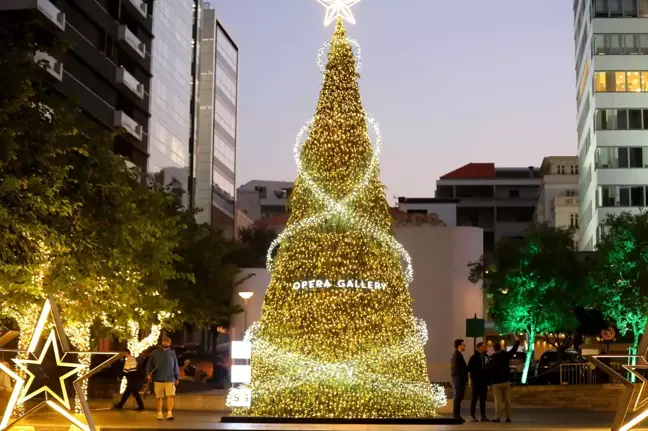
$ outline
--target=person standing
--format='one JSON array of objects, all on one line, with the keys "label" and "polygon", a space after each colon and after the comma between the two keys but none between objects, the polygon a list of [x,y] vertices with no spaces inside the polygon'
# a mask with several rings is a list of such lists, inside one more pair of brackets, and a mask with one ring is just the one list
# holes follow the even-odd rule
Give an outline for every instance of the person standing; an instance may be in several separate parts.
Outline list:
[{"label": "person standing", "polygon": [[492,422],[501,422],[502,404],[503,403],[506,416],[505,422],[511,422],[511,400],[510,377],[510,361],[516,353],[520,345],[519,337],[515,335],[515,343],[509,351],[502,350],[502,346],[498,343],[493,346],[495,353],[491,356],[488,368],[491,380],[495,402],[495,417]]},{"label": "person standing", "polygon": [[453,407],[453,417],[462,421],[465,422],[461,416],[461,404],[464,398],[465,390],[468,380],[468,368],[463,355],[466,347],[463,339],[456,339],[454,342],[454,351],[451,358],[451,372],[452,384],[454,392]]},{"label": "person standing", "polygon": [[126,350],[123,372],[123,374],[126,378],[127,386],[120,401],[112,407],[120,411],[130,396],[133,395],[137,404],[137,411],[144,411],[144,405],[139,392],[142,388],[144,381],[144,377],[136,359],[132,356],[130,351]]},{"label": "person standing", "polygon": [[478,422],[476,415],[476,404],[479,399],[481,422],[488,422],[486,415],[486,402],[489,382],[488,367],[489,358],[487,354],[487,345],[483,341],[476,344],[476,351],[469,360],[468,364],[468,368],[470,376],[471,388],[471,404],[470,409],[473,422]]},{"label": "person standing", "polygon": [[167,402],[167,420],[174,420],[173,414],[174,400],[176,390],[176,386],[179,382],[179,367],[177,358],[175,353],[171,348],[171,339],[168,337],[164,337],[160,348],[156,349],[152,354],[147,364],[147,379],[153,381],[157,407],[157,419],[161,420],[164,418],[162,410],[163,406],[163,400],[166,396]]}]

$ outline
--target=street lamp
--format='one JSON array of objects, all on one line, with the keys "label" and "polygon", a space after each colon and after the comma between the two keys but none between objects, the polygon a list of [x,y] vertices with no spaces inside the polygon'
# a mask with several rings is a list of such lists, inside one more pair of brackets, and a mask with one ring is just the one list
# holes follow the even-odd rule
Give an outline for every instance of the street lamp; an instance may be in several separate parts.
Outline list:
[{"label": "street lamp", "polygon": [[244,321],[245,319],[244,328],[244,335],[247,330],[247,304],[249,299],[253,296],[254,292],[247,291],[243,291],[238,293],[240,297],[244,300]]}]

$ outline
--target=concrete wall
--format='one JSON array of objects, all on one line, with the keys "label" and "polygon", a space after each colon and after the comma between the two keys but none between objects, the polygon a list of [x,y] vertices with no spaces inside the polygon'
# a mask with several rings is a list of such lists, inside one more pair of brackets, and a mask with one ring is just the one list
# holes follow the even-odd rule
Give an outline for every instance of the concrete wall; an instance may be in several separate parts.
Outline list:
[{"label": "concrete wall", "polygon": [[[429,340],[425,350],[430,378],[432,382],[446,382],[450,380],[449,360],[453,350],[452,341],[457,338],[465,338],[465,320],[474,316],[483,317],[483,297],[480,285],[476,286],[469,282],[467,265],[481,257],[483,233],[480,228],[460,227],[407,226],[395,228],[395,237],[410,253],[414,267],[414,281],[410,287],[413,304],[414,315],[426,321],[428,328]],[[260,319],[263,296],[271,279],[265,269],[247,269],[242,271],[242,276],[252,273],[256,275],[238,287],[239,291],[252,291],[255,295],[248,301],[247,312],[248,325]],[[232,341],[241,339],[244,326],[244,314],[233,317],[232,326]],[[236,294],[234,302],[243,305],[242,299]],[[467,343],[471,352],[472,339]]]}]

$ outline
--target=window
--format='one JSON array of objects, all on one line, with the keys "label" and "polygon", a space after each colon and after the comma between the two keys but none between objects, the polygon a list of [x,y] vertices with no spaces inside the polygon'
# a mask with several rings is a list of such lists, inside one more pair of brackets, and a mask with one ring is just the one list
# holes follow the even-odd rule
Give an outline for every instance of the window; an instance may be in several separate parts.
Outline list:
[{"label": "window", "polygon": [[610,109],[601,109],[596,111],[595,119],[596,123],[596,130],[615,130],[616,116],[616,110]]},{"label": "window", "polygon": [[638,11],[638,17],[648,17],[648,0],[639,0],[637,1]]},{"label": "window", "polygon": [[595,159],[596,167],[605,169],[608,168],[648,168],[648,147],[600,147],[596,149]]},{"label": "window", "polygon": [[570,174],[573,175],[577,175],[578,173],[578,166],[576,165],[570,165]]},{"label": "window", "polygon": [[573,213],[571,214],[570,215],[570,227],[574,228],[578,228],[578,215],[577,213]]},{"label": "window", "polygon": [[576,195],[576,191],[574,190],[567,190],[566,192],[566,196],[569,197],[575,197]]},{"label": "window", "polygon": [[642,110],[640,109],[629,109],[628,112],[629,129],[632,130],[641,130],[642,128]]},{"label": "window", "polygon": [[648,190],[645,185],[633,185],[631,186],[599,186],[597,194],[597,200],[600,207],[641,207],[645,206],[646,200],[646,194]]},{"label": "window", "polygon": [[509,198],[519,198],[520,196],[520,191],[516,189],[511,189],[513,190],[509,190]]},{"label": "window", "polygon": [[627,72],[627,91],[630,92],[641,92],[641,72]]},{"label": "window", "polygon": [[595,83],[595,91],[598,92],[606,92],[608,91],[607,82],[607,76],[605,72],[596,72],[594,81]]},{"label": "window", "polygon": [[627,90],[626,79],[626,72],[622,71],[616,71],[618,72],[614,72],[614,91],[617,92],[626,92]]},{"label": "window", "polygon": [[563,165],[558,165],[557,168],[557,173],[560,174],[565,174],[565,166]]},{"label": "window", "polygon": [[594,0],[592,7],[592,17],[599,18],[609,18],[632,17],[642,16],[645,10],[643,6],[644,0]]},{"label": "window", "polygon": [[628,128],[628,110],[622,109],[618,109],[620,110],[616,110],[616,130],[627,130]]}]

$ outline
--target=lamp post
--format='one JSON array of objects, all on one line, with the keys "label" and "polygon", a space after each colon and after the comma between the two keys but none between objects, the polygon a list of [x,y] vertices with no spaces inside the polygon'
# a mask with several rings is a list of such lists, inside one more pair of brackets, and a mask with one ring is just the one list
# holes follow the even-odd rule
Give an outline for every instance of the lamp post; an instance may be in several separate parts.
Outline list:
[{"label": "lamp post", "polygon": [[244,300],[244,322],[245,320],[244,327],[244,335],[247,330],[247,304],[249,299],[253,296],[254,292],[248,291],[244,291],[238,293],[240,297]]}]

